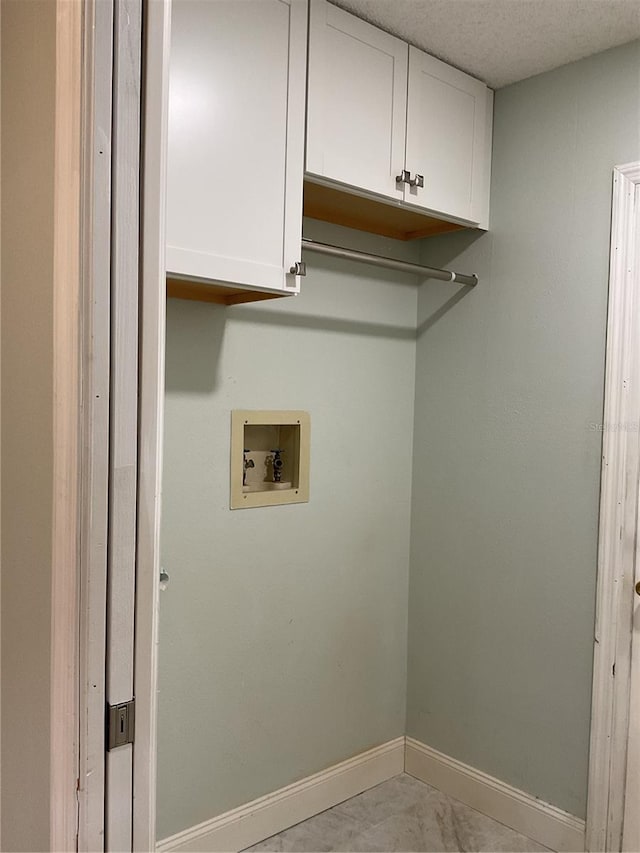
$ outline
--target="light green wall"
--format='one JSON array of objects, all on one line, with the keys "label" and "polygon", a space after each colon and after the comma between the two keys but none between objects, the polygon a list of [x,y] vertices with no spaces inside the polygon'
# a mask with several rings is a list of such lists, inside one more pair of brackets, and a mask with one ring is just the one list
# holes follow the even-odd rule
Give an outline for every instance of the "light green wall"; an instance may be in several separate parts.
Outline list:
[{"label": "light green wall", "polygon": [[[407,734],[575,814],[585,815],[600,456],[608,255],[612,166],[639,158],[640,46],[636,42],[501,90],[496,95],[491,230],[485,235],[458,233],[407,246],[309,221],[307,236],[377,252],[480,273],[480,285],[470,293],[431,281],[419,289],[417,351],[415,342],[416,292],[412,278],[311,255],[301,297],[232,308],[169,300],[168,323],[163,558],[172,580],[161,601],[158,838],[172,834],[405,732],[406,613],[409,596]],[[311,499],[309,505],[228,511],[229,413],[234,408],[303,408],[312,412]],[[407,572],[412,477],[413,493],[410,585]]]},{"label": "light green wall", "polygon": [[456,301],[446,286],[430,283],[420,289],[417,353],[408,673],[407,734],[581,817],[585,811],[591,683],[601,438],[595,426],[602,418],[612,166],[639,159],[640,44],[635,42],[496,92],[490,232],[483,236],[451,235],[423,243],[423,261],[480,273],[480,286]]},{"label": "light green wall", "polygon": [[[404,733],[406,684],[406,639],[417,291],[413,277],[308,254],[308,274],[300,297],[231,308],[176,300],[168,302],[163,527],[163,562],[172,579],[161,599],[158,802],[158,838],[168,836]],[[308,410],[311,415],[311,499],[308,504],[229,511],[229,412],[235,408]],[[312,222],[304,228],[308,237],[415,260],[420,248]]]}]

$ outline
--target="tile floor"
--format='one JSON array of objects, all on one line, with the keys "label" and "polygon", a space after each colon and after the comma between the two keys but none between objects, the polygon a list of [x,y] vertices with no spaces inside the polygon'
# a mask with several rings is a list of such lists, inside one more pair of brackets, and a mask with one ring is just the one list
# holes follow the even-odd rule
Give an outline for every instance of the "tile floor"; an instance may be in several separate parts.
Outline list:
[{"label": "tile floor", "polygon": [[323,851],[370,851],[415,853],[419,851],[446,852],[467,851],[526,853],[548,850],[542,846],[406,774],[402,774],[252,847],[249,851],[287,851],[291,853],[319,853]]}]

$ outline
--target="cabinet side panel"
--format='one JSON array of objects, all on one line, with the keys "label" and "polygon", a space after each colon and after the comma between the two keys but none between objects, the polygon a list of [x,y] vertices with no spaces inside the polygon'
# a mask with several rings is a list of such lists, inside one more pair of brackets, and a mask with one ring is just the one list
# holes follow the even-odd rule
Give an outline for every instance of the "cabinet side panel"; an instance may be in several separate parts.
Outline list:
[{"label": "cabinet side panel", "polygon": [[[474,153],[474,174],[476,178],[474,182],[472,201],[472,218],[479,223],[479,228],[489,230],[490,206],[490,191],[492,156],[493,122],[493,114],[494,94],[492,90],[487,88],[483,107],[484,113],[484,123],[482,127],[484,138],[481,144],[477,144]],[[477,132],[476,139],[480,136]]]},{"label": "cabinet side panel", "polygon": [[292,0],[290,17],[289,64],[289,84],[287,108],[287,138],[284,235],[284,288],[295,292],[300,290],[300,278],[288,272],[295,262],[301,260],[305,126],[307,38],[308,0]]},{"label": "cabinet side panel", "polygon": [[326,0],[310,0],[309,7],[308,66],[307,71],[307,112],[305,166],[306,172],[318,175],[324,175],[324,136],[323,132],[325,99],[324,94],[324,66],[327,5]]}]

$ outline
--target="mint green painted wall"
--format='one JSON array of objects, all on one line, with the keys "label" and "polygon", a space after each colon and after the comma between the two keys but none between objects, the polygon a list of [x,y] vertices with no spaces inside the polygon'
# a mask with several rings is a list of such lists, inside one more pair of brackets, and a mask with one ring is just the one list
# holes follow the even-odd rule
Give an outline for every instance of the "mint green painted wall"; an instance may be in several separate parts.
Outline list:
[{"label": "mint green painted wall", "polygon": [[430,283],[420,287],[417,349],[411,568],[410,579],[407,734],[583,818],[585,813],[593,639],[601,437],[595,426],[602,421],[612,167],[639,158],[640,43],[635,42],[506,88],[496,93],[490,232],[482,236],[455,234],[423,243],[423,261],[480,274],[479,287],[457,299],[446,285]]},{"label": "mint green painted wall", "polygon": [[[416,288],[412,278],[312,255],[300,298],[232,308],[169,300],[168,321],[163,560],[172,580],[161,601],[158,814],[158,838],[165,837],[405,732],[413,737],[579,816],[585,816],[600,457],[610,208],[612,166],[639,158],[640,44],[627,45],[501,90],[496,95],[491,230],[487,235],[453,234],[409,246],[317,223],[307,222],[308,237],[480,274],[480,285],[470,293],[431,280],[419,289],[416,345]],[[311,502],[304,506],[228,511],[229,412],[234,408],[303,408],[312,415]],[[408,686],[406,673],[407,597],[409,601]]]},{"label": "mint green painted wall", "polygon": [[[168,836],[404,733],[406,685],[406,641],[417,289],[413,277],[308,254],[308,274],[300,297],[231,308],[177,300],[168,302],[163,527],[163,564],[172,577],[168,590],[161,594],[158,760],[158,839]],[[229,415],[233,408],[309,410],[311,417],[311,498],[309,504],[229,511]],[[416,260],[420,248],[312,222],[304,228],[308,237]]]}]

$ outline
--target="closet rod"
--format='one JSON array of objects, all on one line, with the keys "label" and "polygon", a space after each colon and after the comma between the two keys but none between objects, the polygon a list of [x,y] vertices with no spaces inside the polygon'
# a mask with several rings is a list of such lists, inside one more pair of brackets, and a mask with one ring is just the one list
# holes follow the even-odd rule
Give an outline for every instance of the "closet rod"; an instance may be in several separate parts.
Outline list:
[{"label": "closet rod", "polygon": [[302,238],[302,248],[310,251],[370,264],[377,266],[421,275],[427,277],[471,286],[475,286],[479,281],[475,274],[470,275],[457,273],[448,270],[433,268],[426,266],[338,247]]}]

